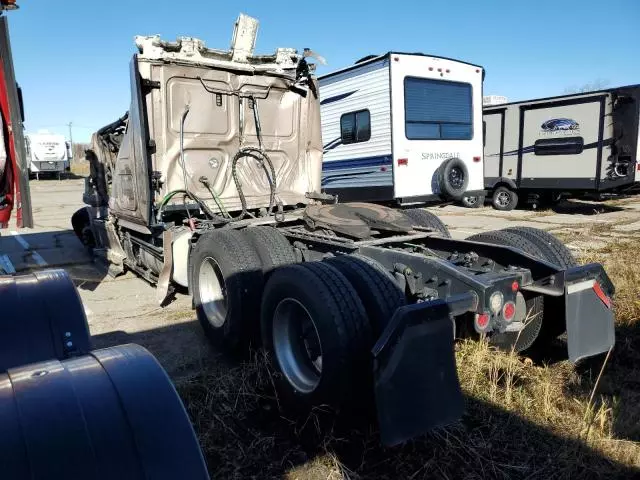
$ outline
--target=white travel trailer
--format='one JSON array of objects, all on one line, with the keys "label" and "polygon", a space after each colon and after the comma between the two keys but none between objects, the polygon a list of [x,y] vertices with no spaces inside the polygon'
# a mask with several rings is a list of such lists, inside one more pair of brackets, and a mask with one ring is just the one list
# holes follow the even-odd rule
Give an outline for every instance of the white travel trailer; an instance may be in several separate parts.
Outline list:
[{"label": "white travel trailer", "polygon": [[324,159],[322,185],[325,192],[338,195],[341,201],[362,200],[408,204],[461,198],[466,194],[483,191],[483,157],[482,90],[484,71],[482,67],[459,61],[433,56],[390,52],[380,56],[365,57],[352,66],[320,77],[321,115]]},{"label": "white travel trailer", "polygon": [[[628,192],[637,188],[640,177],[640,85],[629,85],[598,91],[522,101],[500,105],[484,106],[485,140],[485,189],[491,193],[493,207],[499,210],[511,210],[519,204],[543,205],[553,203],[565,196],[594,195]],[[474,202],[463,198],[463,203],[468,206],[479,206],[485,202],[477,197]]]},{"label": "white travel trailer", "polygon": [[59,177],[70,167],[70,147],[63,135],[57,135],[46,132],[40,132],[36,134],[28,134],[26,137],[26,150],[29,161],[30,169],[30,174],[34,175],[38,180],[41,174],[53,174]]}]

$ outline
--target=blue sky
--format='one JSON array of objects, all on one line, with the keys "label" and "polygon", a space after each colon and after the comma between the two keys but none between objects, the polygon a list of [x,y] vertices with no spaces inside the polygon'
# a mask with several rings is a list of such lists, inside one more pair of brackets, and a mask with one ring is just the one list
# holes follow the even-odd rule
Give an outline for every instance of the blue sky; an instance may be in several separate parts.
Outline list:
[{"label": "blue sky", "polygon": [[270,1],[168,0],[142,1],[18,0],[21,10],[8,13],[16,73],[25,98],[27,132],[43,129],[68,134],[67,123],[73,121],[74,141],[87,141],[92,131],[114,120],[127,110],[129,103],[128,62],[135,50],[133,35],[158,33],[171,41],[180,35],[195,36],[203,39],[210,48],[225,48],[229,45],[234,21],[240,11],[258,18],[261,23],[256,50],[265,54],[279,47],[311,48],[324,56],[329,63],[317,73],[325,73],[345,66],[366,55],[391,50],[428,53],[456,58],[486,67],[485,94],[501,94],[514,100],[561,94],[568,88],[598,81],[614,86],[640,82],[640,0],[582,1],[571,0],[503,1],[348,1],[329,0],[313,2]]}]

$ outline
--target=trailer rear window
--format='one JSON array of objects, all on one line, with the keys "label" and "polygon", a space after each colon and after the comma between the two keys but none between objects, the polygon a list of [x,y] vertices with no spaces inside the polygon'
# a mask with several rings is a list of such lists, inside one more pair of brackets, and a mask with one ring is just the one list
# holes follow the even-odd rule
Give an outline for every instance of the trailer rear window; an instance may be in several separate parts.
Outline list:
[{"label": "trailer rear window", "polygon": [[405,99],[405,123],[406,137],[411,140],[470,140],[473,136],[472,88],[470,84],[464,83],[420,78],[406,77],[404,81]]}]

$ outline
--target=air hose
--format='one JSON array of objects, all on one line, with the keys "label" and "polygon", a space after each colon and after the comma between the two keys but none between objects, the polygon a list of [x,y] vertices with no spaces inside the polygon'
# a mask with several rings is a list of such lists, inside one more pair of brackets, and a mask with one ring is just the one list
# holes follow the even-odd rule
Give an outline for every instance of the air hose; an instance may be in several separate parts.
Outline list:
[{"label": "air hose", "polygon": [[[248,215],[246,199],[242,187],[237,171],[237,165],[240,159],[247,157],[255,159],[263,169],[266,175],[270,188],[270,194],[269,207],[267,212],[270,216],[276,203],[276,175],[274,166],[270,158],[262,149],[253,147],[244,147],[239,150],[233,158],[231,167],[232,171],[232,175],[241,203],[242,210],[240,215],[232,220],[240,220]],[[282,204],[278,201],[278,212],[276,215],[276,221],[282,219]]]}]

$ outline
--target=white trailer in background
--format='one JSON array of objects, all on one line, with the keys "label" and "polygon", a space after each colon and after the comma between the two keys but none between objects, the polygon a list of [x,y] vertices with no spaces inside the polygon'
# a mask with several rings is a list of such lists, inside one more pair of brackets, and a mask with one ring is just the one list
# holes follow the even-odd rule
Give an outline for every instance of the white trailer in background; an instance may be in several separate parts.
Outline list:
[{"label": "white trailer in background", "polygon": [[48,174],[57,175],[60,180],[62,174],[70,168],[70,146],[63,135],[58,135],[45,132],[40,132],[36,134],[27,134],[26,139],[26,150],[29,161],[30,174],[39,179],[41,174]]},{"label": "white trailer in background", "polygon": [[554,203],[563,197],[625,193],[636,189],[640,180],[640,85],[629,85],[592,92],[529,100],[499,105],[485,106],[483,118],[485,125],[485,189],[492,194],[493,207],[500,210],[511,210],[519,204],[531,204],[535,206]]},{"label": "white trailer in background", "polygon": [[327,193],[338,194],[341,201],[358,200],[396,203],[401,205],[461,198],[470,191],[483,195],[482,87],[484,72],[482,67],[455,60],[427,55],[390,52],[380,56],[365,57],[354,65],[319,78],[323,145],[323,166],[322,187]]}]

